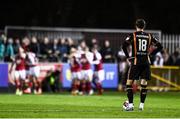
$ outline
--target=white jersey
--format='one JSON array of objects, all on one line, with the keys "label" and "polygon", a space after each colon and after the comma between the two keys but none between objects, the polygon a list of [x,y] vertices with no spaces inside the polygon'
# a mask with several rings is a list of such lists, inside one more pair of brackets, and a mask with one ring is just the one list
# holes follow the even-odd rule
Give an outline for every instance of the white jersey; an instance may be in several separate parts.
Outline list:
[{"label": "white jersey", "polygon": [[35,54],[36,53],[28,52],[27,54],[28,60],[28,64],[30,68],[29,70],[29,74],[38,78],[40,74],[40,67],[36,64],[38,64],[38,60]]},{"label": "white jersey", "polygon": [[93,63],[95,67],[94,66],[94,71],[95,69],[94,75],[96,78],[96,82],[97,82],[101,83],[104,79],[105,73],[103,69],[102,57],[100,53],[97,51],[94,52]]},{"label": "white jersey", "polygon": [[89,52],[82,52],[81,57],[81,61],[82,69],[81,74],[82,72],[82,79],[83,79],[87,80],[92,81],[93,73],[92,68],[91,70],[91,66],[93,59],[93,53]]},{"label": "white jersey", "polygon": [[93,57],[94,57],[92,52],[88,51],[88,52],[81,51],[80,54],[81,52],[81,59],[86,59],[88,63],[92,64],[93,62]]},{"label": "white jersey", "polygon": [[27,54],[28,60],[30,65],[37,65],[38,61],[38,60],[35,53],[29,52]]},{"label": "white jersey", "polygon": [[101,54],[97,51],[93,53],[93,60],[92,64],[93,64],[97,65],[101,63],[102,58]]}]

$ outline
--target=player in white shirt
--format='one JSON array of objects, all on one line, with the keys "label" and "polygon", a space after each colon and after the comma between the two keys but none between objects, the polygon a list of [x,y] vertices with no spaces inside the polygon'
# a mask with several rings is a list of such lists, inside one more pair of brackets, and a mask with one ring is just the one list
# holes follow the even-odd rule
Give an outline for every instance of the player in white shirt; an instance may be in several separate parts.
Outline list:
[{"label": "player in white shirt", "polygon": [[23,48],[21,47],[20,46],[18,54],[16,55],[14,61],[13,61],[9,71],[10,74],[10,76],[13,70],[15,65],[14,77],[14,81],[16,86],[16,95],[21,95],[23,94],[23,90],[24,84],[26,78],[25,65],[25,60],[26,54],[24,52]]},{"label": "player in white shirt", "polygon": [[82,72],[81,70],[82,75],[81,88],[82,92],[79,94],[83,93],[82,94],[88,93],[90,96],[91,94],[92,96],[93,92],[91,84],[93,76],[93,72],[91,68],[91,66],[93,58],[93,54],[90,52],[88,47],[84,48],[81,54],[81,58],[80,60],[82,67]]},{"label": "player in white shirt", "polygon": [[34,94],[41,94],[42,93],[41,84],[41,80],[39,80],[40,71],[40,67],[38,65],[38,57],[37,59],[36,54],[30,51],[28,51],[27,54],[27,64],[29,67],[29,73],[30,77],[33,82],[34,92]]},{"label": "player in white shirt", "polygon": [[93,55],[93,60],[92,64],[94,64],[94,80],[95,78],[94,82],[98,91],[98,94],[101,95],[102,95],[103,91],[102,85],[102,81],[104,80],[105,73],[104,72],[102,58],[101,54],[98,52],[97,48],[93,47],[92,49]]},{"label": "player in white shirt", "polygon": [[69,57],[70,67],[71,71],[72,83],[71,89],[72,87],[72,92],[70,92],[74,95],[76,95],[79,91],[80,82],[81,76],[81,69],[80,58],[80,54],[78,53],[76,48],[71,48],[71,53]]}]

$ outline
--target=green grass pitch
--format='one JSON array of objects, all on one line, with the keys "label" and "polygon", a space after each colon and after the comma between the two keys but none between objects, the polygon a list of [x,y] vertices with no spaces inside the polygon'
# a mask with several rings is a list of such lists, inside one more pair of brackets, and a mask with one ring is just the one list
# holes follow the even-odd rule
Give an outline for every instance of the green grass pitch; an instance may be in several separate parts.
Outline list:
[{"label": "green grass pitch", "polygon": [[0,94],[0,118],[6,117],[9,118],[14,117],[21,118],[19,117],[28,118],[34,118],[32,117],[41,118],[46,118],[55,117],[62,118],[64,117],[69,118],[73,117],[78,118],[116,118],[122,118],[126,117],[131,118],[163,118],[167,117],[172,118],[180,118],[180,92],[165,92],[157,93],[149,92],[146,102],[144,111],[138,111],[139,99],[139,93],[135,94],[135,110],[132,112],[127,112],[122,110],[122,104],[126,99],[126,93],[112,92],[106,92],[103,96],[99,96],[95,95],[91,96],[73,96],[67,93],[59,94],[54,94],[32,95],[26,95],[18,96],[11,94]]}]

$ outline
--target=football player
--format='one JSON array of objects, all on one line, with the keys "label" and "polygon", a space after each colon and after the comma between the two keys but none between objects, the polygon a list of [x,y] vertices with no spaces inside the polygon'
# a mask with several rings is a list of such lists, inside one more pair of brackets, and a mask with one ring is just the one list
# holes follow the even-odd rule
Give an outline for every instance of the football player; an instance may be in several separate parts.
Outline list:
[{"label": "football player", "polygon": [[[144,103],[146,98],[147,92],[148,79],[149,81],[151,76],[150,67],[150,60],[149,55],[152,55],[153,55],[162,50],[163,47],[162,46],[160,43],[152,34],[144,32],[144,31],[146,24],[144,20],[142,19],[137,19],[136,22],[135,26],[136,28],[136,32],[132,33],[131,35],[127,37],[123,44],[123,50],[131,65],[129,69],[128,76],[126,84],[127,95],[129,103],[129,104],[126,109],[126,111],[131,111],[134,109],[133,102],[133,93],[132,86],[135,80],[141,79],[140,80],[141,87],[140,96],[140,101],[139,110],[143,110],[144,108]],[[151,54],[149,53],[149,49],[151,45],[153,45],[157,47]],[[128,50],[126,49],[130,46],[132,46],[132,56],[129,56]]]},{"label": "football player", "polygon": [[19,50],[18,54],[16,55],[14,61],[13,61],[11,66],[10,69],[9,73],[11,74],[14,66],[15,66],[14,78],[16,87],[16,95],[22,95],[23,93],[23,88],[25,81],[26,77],[25,64],[25,60],[26,54],[24,52],[23,48],[20,47]]},{"label": "football player", "polygon": [[94,82],[96,87],[98,91],[98,94],[101,95],[102,95],[103,91],[102,84],[103,79],[104,81],[104,74],[105,76],[104,72],[102,58],[101,54],[99,53],[96,47],[94,47],[92,48],[93,56],[93,60],[92,64],[94,64],[94,81],[92,82]]},{"label": "football player", "polygon": [[71,74],[72,80],[72,92],[70,92],[74,95],[78,94],[79,92],[79,88],[81,76],[81,70],[80,57],[79,53],[78,53],[76,48],[71,48],[69,59],[70,63]]},{"label": "football player", "polygon": [[93,76],[93,72],[91,68],[91,66],[93,58],[93,54],[90,52],[88,47],[85,47],[81,53],[81,57],[80,61],[82,66],[82,72],[81,70],[82,75],[81,86],[82,93],[81,91],[80,94],[85,94],[86,92],[90,95],[94,94],[93,93],[92,84],[91,86]]},{"label": "football player", "polygon": [[42,93],[41,84],[41,80],[39,79],[40,71],[40,67],[38,65],[38,59],[35,53],[32,52],[30,48],[27,52],[27,62],[26,62],[29,67],[30,82],[32,79],[34,91],[34,94],[40,94]]}]

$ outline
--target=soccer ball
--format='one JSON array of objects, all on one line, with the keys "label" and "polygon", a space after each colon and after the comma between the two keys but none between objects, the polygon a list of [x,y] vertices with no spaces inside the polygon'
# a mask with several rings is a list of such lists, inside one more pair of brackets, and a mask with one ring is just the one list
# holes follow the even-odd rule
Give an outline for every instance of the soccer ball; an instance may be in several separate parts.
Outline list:
[{"label": "soccer ball", "polygon": [[123,109],[126,110],[129,105],[129,101],[127,99],[123,104]]}]

